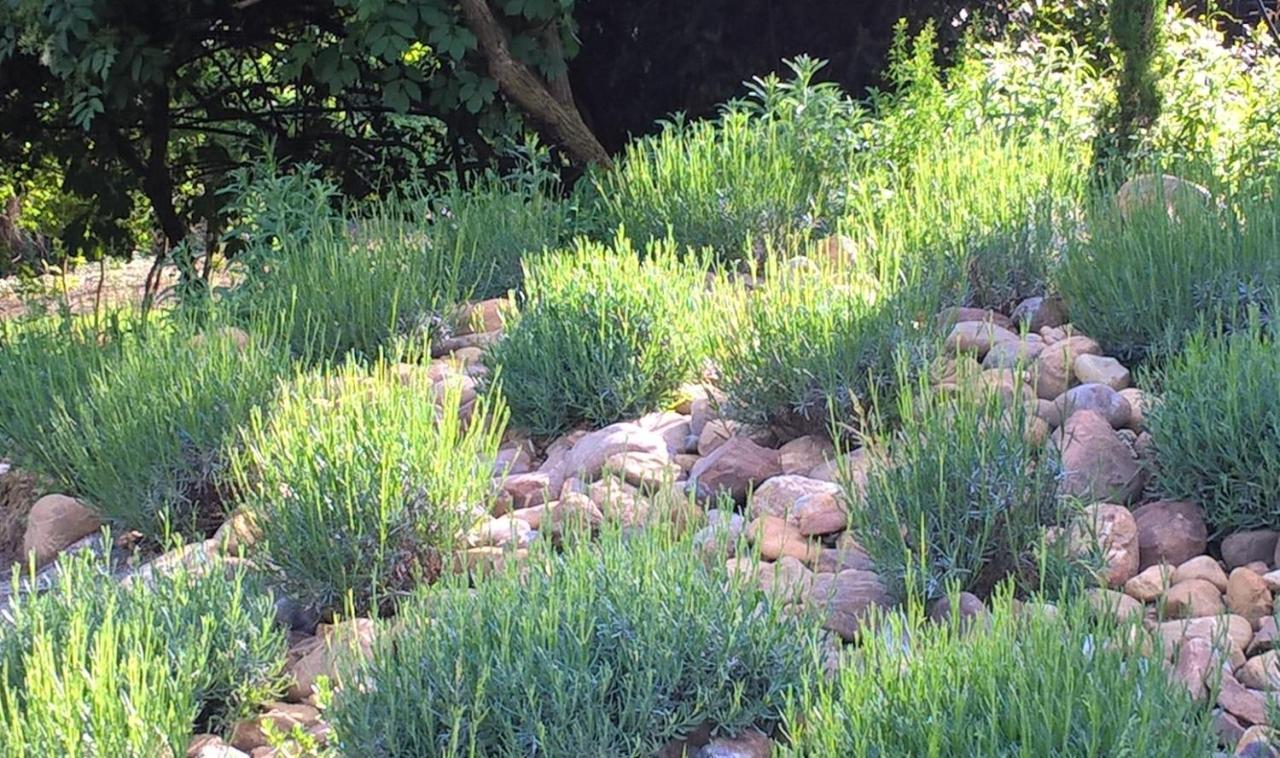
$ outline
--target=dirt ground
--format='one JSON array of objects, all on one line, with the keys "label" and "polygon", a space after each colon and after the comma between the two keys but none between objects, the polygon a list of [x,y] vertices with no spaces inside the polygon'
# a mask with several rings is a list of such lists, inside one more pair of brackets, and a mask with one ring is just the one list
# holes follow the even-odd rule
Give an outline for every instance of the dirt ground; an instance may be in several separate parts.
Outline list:
[{"label": "dirt ground", "polygon": [[[0,320],[14,319],[30,313],[55,312],[65,299],[74,313],[92,313],[99,298],[103,307],[123,305],[132,302],[141,302],[147,274],[152,264],[152,259],[140,257],[127,262],[116,260],[108,261],[104,268],[97,263],[85,264],[63,275],[45,275],[32,280],[23,280],[17,277],[0,279]],[[164,293],[178,281],[178,271],[168,266],[162,276],[160,302],[164,300]]]}]

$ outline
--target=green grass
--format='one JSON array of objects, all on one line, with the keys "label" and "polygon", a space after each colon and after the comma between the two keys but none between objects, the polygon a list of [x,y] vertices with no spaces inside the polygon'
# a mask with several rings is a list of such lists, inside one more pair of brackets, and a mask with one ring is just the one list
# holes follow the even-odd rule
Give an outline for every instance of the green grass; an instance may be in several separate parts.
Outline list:
[{"label": "green grass", "polygon": [[378,685],[339,692],[329,712],[341,750],[350,755],[466,755],[470,756],[581,755],[651,756],[665,743],[709,722],[721,733],[735,733],[753,725],[765,728],[778,720],[785,694],[795,685],[812,654],[814,633],[742,580],[728,577],[722,560],[708,566],[699,561],[688,539],[673,537],[667,528],[656,526],[628,537],[607,529],[599,541],[573,540],[561,555],[549,549],[536,549],[525,566],[487,579],[472,590],[438,585],[423,593],[385,628],[363,673]]},{"label": "green grass", "polygon": [[1002,579],[1012,577],[1036,589],[1051,555],[1041,549],[1045,525],[1060,523],[1063,511],[1057,500],[1055,459],[1024,434],[1030,412],[1022,401],[1005,402],[998,393],[981,391],[966,383],[950,393],[933,390],[920,378],[898,395],[896,413],[901,427],[876,442],[880,454],[872,456],[864,492],[846,480],[846,497],[858,506],[851,508],[854,532],[890,588],[900,597],[938,598],[954,586],[985,597]]},{"label": "green grass", "polygon": [[1280,197],[1228,197],[1221,208],[1200,212],[1184,212],[1173,220],[1157,202],[1124,219],[1113,204],[1111,191],[1105,190],[1092,201],[1085,232],[1072,243],[1055,278],[1077,328],[1100,342],[1106,352],[1130,363],[1158,357],[1177,346],[1202,318],[1238,320],[1250,304],[1268,304],[1268,293],[1280,285]]},{"label": "green grass", "polygon": [[107,575],[102,560],[84,554],[61,564],[62,570],[49,593],[16,595],[9,609],[13,622],[0,627],[0,755],[25,758],[52,755],[137,757],[184,754],[192,733],[222,730],[283,690],[284,634],[274,624],[271,599],[250,584],[243,571],[217,570],[203,577],[183,571],[157,578],[152,588],[139,582],[125,588]]},{"label": "green grass", "polygon": [[1216,334],[1216,330],[1200,329],[1188,339],[1182,351],[1163,369],[1146,377],[1148,389],[1161,391],[1161,400],[1146,413],[1155,451],[1157,487],[1168,497],[1200,503],[1215,536],[1250,529],[1270,529],[1280,522],[1280,407],[1276,403],[1280,379],[1280,350],[1275,341],[1275,326],[1263,326],[1256,317],[1245,329],[1229,335]]},{"label": "green grass", "polygon": [[237,342],[248,335],[232,333],[211,321],[202,332],[182,318],[153,317],[147,321],[124,312],[111,328],[99,333],[86,321],[40,323],[7,329],[0,357],[0,435],[10,440],[19,461],[85,500],[109,522],[159,540],[174,531],[190,539],[205,536],[220,523],[228,494],[226,476],[228,446],[253,407],[268,398],[276,375],[286,370],[287,358],[267,340],[249,336],[243,348]]},{"label": "green grass", "polygon": [[699,367],[699,309],[703,291],[703,269],[699,264],[679,259],[671,242],[651,245],[642,257],[621,234],[610,247],[580,239],[571,248],[531,259],[526,262],[525,293],[503,339],[488,351],[485,362],[501,377],[503,395],[509,405],[513,424],[536,435],[554,435],[583,423],[600,426],[642,414],[669,400],[680,385],[694,376]]},{"label": "green grass", "polygon": [[506,418],[500,401],[477,398],[469,424],[460,419],[460,390],[455,384],[433,401],[434,388],[422,380],[402,384],[385,364],[366,372],[350,365],[328,376],[304,374],[280,387],[279,397],[268,410],[255,412],[246,426],[235,470],[245,506],[265,530],[259,548],[262,564],[297,601],[323,609],[343,611],[349,603],[358,612],[367,612],[416,582],[433,580],[442,570],[463,530],[488,510],[491,469]]},{"label": "green grass", "polygon": [[1062,755],[1102,757],[1120,755],[1209,755],[1216,745],[1208,708],[1192,702],[1182,685],[1171,682],[1161,662],[1139,656],[1134,644],[1123,643],[1124,632],[1094,618],[1083,604],[1060,607],[1057,615],[1015,612],[1010,592],[999,595],[989,622],[966,633],[957,622],[936,625],[925,620],[920,606],[912,606],[908,617],[891,615],[881,633],[870,637],[833,679],[818,679],[788,711],[787,728],[792,740],[781,754],[800,756],[919,756],[927,758],[968,755]]}]

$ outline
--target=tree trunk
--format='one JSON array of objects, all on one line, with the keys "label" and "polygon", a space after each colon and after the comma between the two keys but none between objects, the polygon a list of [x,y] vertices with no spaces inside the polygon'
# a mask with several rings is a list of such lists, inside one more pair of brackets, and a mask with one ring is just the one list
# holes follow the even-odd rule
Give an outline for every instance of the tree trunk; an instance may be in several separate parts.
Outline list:
[{"label": "tree trunk", "polygon": [[[584,122],[576,107],[570,102],[563,104],[545,81],[512,54],[506,33],[494,15],[486,0],[461,0],[461,6],[469,28],[475,34],[488,63],[490,73],[507,96],[535,118],[547,125],[566,147],[574,161],[583,164],[592,163],[609,166],[610,156]],[[561,95],[569,90],[562,88]]]}]

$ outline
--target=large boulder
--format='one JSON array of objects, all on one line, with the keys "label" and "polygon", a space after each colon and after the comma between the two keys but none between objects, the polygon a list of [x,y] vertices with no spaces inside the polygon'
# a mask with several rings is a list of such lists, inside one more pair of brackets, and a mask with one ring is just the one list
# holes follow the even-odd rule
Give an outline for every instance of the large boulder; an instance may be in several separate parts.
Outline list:
[{"label": "large boulder", "polygon": [[33,555],[37,565],[43,565],[54,559],[59,552],[102,526],[97,513],[74,498],[59,494],[51,494],[41,498],[32,505],[28,515],[22,543],[22,554],[26,556]]},{"label": "large boulder", "polygon": [[737,501],[742,502],[750,489],[781,473],[781,463],[778,451],[760,446],[745,437],[732,437],[696,463],[689,473],[689,485],[700,499],[714,498],[718,493],[726,493]]},{"label": "large boulder", "polygon": [[852,641],[856,636],[866,615],[870,612],[873,606],[889,607],[893,601],[879,576],[873,572],[848,569],[835,574],[819,574],[815,576],[810,593],[810,603],[820,610],[824,617],[823,627],[837,634],[846,641]]},{"label": "large boulder", "polygon": [[802,476],[784,474],[768,479],[755,490],[748,505],[748,512],[753,516],[768,514],[784,518],[807,535],[828,534],[841,531],[846,528],[848,516],[844,506],[841,488],[835,484]]},{"label": "large boulder", "polygon": [[1081,410],[1092,410],[1103,416],[1113,429],[1125,428],[1129,423],[1132,415],[1132,410],[1128,401],[1115,390],[1105,384],[1095,383],[1085,383],[1071,388],[1054,400],[1061,418],[1066,419]]},{"label": "large boulder", "polygon": [[599,476],[606,462],[618,455],[634,453],[644,454],[653,459],[669,459],[670,455],[666,439],[660,433],[631,422],[619,422],[590,433],[578,440],[566,456],[564,465],[568,476],[577,476],[589,481]]},{"label": "large boulder", "polygon": [[1082,555],[1098,554],[1104,562],[1102,577],[1108,586],[1119,587],[1135,577],[1139,569],[1139,550],[1137,524],[1127,508],[1114,504],[1100,503],[1085,508],[1073,524],[1070,534],[1070,544],[1073,554]]},{"label": "large boulder", "polygon": [[1108,420],[1096,411],[1082,410],[1071,415],[1053,435],[1060,452],[1063,471],[1059,486],[1062,494],[1094,502],[1128,503],[1141,493],[1144,482],[1143,470],[1132,450],[1116,434]]},{"label": "large boulder", "polygon": [[1195,213],[1202,213],[1213,205],[1212,195],[1206,187],[1173,175],[1140,174],[1123,183],[1116,194],[1116,205],[1123,219],[1130,220],[1138,213],[1163,205],[1170,219],[1178,220]]},{"label": "large boulder", "polygon": [[326,676],[336,684],[341,684],[337,679],[339,658],[348,652],[352,655],[366,657],[371,654],[375,630],[374,623],[369,619],[357,618],[334,625],[321,624],[318,628],[316,635],[291,649],[285,671],[289,680],[288,697],[294,701],[301,701],[312,694],[312,689],[320,676]]},{"label": "large boulder", "polygon": [[1141,569],[1161,562],[1179,565],[1205,552],[1208,534],[1202,510],[1193,503],[1178,501],[1157,501],[1134,509],[1133,514],[1138,526]]},{"label": "large boulder", "polygon": [[1074,335],[1052,343],[1047,343],[1038,355],[1032,368],[1035,390],[1038,397],[1048,400],[1053,400],[1069,389],[1074,378],[1073,366],[1078,356],[1086,354],[1102,355],[1102,350],[1096,341],[1081,335]]}]

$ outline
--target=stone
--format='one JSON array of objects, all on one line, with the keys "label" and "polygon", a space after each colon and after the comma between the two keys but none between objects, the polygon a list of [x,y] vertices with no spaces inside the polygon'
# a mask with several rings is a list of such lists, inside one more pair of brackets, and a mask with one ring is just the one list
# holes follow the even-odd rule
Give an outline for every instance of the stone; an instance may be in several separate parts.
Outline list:
[{"label": "stone", "polygon": [[[692,428],[690,416],[672,410],[652,412],[641,417],[635,422],[641,427],[657,433],[662,436],[666,443],[669,455],[696,451],[696,436],[692,434]],[[688,442],[690,438],[694,439],[691,446]]]},{"label": "stone", "polygon": [[616,454],[605,460],[602,471],[620,476],[625,482],[636,487],[652,489],[675,481],[683,477],[684,472],[680,465],[671,459],[667,453],[656,454],[652,452],[625,452]]},{"label": "stone", "polygon": [[1263,575],[1263,579],[1269,588],[1274,592],[1280,591],[1280,570],[1272,570]]},{"label": "stone", "polygon": [[314,706],[303,704],[269,703],[265,712],[255,717],[238,721],[233,726],[230,744],[241,751],[251,751],[260,747],[270,747],[267,724],[274,726],[274,731],[279,734],[287,734],[296,726],[306,729],[319,721],[319,712]]},{"label": "stone", "polygon": [[825,438],[814,435],[806,435],[789,441],[778,449],[782,473],[807,475],[815,468],[833,460],[835,456],[835,449],[833,444]]},{"label": "stone", "polygon": [[467,549],[453,555],[449,568],[455,573],[471,575],[477,577],[486,576],[503,571],[509,565],[522,563],[528,556],[528,549],[509,547],[498,547],[487,546]]},{"label": "stone", "polygon": [[769,737],[755,730],[749,730],[735,737],[722,737],[714,739],[701,748],[694,754],[694,758],[768,758],[772,755],[773,743]]},{"label": "stone", "polygon": [[337,675],[337,660],[344,651],[352,651],[366,659],[372,652],[375,630],[373,622],[366,618],[355,618],[336,625],[322,624],[317,628],[316,636],[304,643],[307,647],[296,655],[291,654],[284,673],[289,678],[288,695],[291,701],[301,701],[312,694],[314,684],[320,676],[327,676],[337,686],[342,686]]},{"label": "stone", "polygon": [[981,364],[984,369],[996,369],[1000,368],[1009,369],[1028,366],[1040,353],[1044,348],[1044,341],[1037,335],[1027,335],[1014,340],[999,341],[992,344],[983,359]]},{"label": "stone", "polygon": [[74,498],[59,494],[50,494],[36,500],[28,513],[22,541],[22,556],[34,555],[36,566],[41,566],[53,560],[59,552],[101,527],[101,521],[95,512]]},{"label": "stone", "polygon": [[726,493],[736,501],[743,502],[749,489],[782,472],[778,451],[762,447],[743,437],[734,437],[700,460],[689,472],[689,483],[700,500],[712,499],[719,493]]},{"label": "stone", "polygon": [[1245,564],[1244,567],[1252,571],[1260,576],[1267,574],[1270,570],[1270,567],[1268,563],[1260,560],[1256,560]]},{"label": "stone", "polygon": [[572,447],[565,459],[566,474],[579,476],[585,480],[591,480],[600,475],[607,461],[620,454],[638,453],[661,459],[668,460],[670,455],[666,442],[662,435],[631,422],[619,422],[587,434]]},{"label": "stone", "polygon": [[1244,617],[1256,625],[1263,617],[1270,616],[1273,611],[1273,600],[1271,592],[1258,574],[1245,567],[1238,567],[1230,573],[1226,595],[1226,605],[1231,612]]},{"label": "stone", "polygon": [[513,444],[505,444],[498,451],[495,457],[493,471],[494,476],[503,476],[527,473],[533,469],[534,451],[532,442],[526,439]]},{"label": "stone", "polygon": [[607,476],[587,486],[588,498],[597,505],[607,521],[615,522],[624,527],[640,526],[649,523],[656,513],[652,506],[652,501],[642,495],[639,489],[614,476]]},{"label": "stone", "polygon": [[723,555],[728,558],[733,556],[740,537],[745,533],[747,521],[740,515],[730,511],[721,511],[717,509],[710,509],[707,513],[707,525],[696,532],[692,539],[694,547],[705,556]]},{"label": "stone", "polygon": [[1186,687],[1193,700],[1200,701],[1204,700],[1210,692],[1210,682],[1207,681],[1212,671],[1216,656],[1211,642],[1203,638],[1192,638],[1181,644],[1175,654],[1175,662],[1170,674],[1172,679]]},{"label": "stone", "polygon": [[935,623],[944,623],[950,621],[958,606],[960,624],[965,627],[972,619],[985,617],[989,614],[984,604],[977,596],[967,592],[961,592],[957,597],[958,602],[953,603],[950,594],[938,598],[930,604],[928,611],[928,618]]},{"label": "stone", "polygon": [[1019,339],[1018,335],[1007,329],[991,322],[977,321],[963,321],[955,324],[946,338],[945,345],[951,354],[974,354],[980,361],[995,343],[1008,341],[1015,342]]},{"label": "stone", "polygon": [[221,554],[227,556],[236,556],[244,552],[261,538],[261,529],[257,526],[256,521],[251,513],[246,510],[238,508],[219,526],[212,538]]},{"label": "stone", "polygon": [[1171,578],[1175,568],[1168,564],[1156,564],[1140,572],[1124,584],[1124,592],[1142,603],[1150,603],[1156,601],[1172,584]]},{"label": "stone", "polygon": [[1199,555],[1178,565],[1172,576],[1172,584],[1192,579],[1201,579],[1211,582],[1220,592],[1226,592],[1228,584],[1228,578],[1226,573],[1218,562],[1208,555]]},{"label": "stone", "polygon": [[1026,327],[1029,332],[1038,333],[1044,327],[1059,327],[1067,321],[1067,316],[1065,304],[1059,295],[1030,297],[1017,304],[1010,315],[1013,322]]},{"label": "stone", "polygon": [[1246,724],[1267,724],[1267,711],[1266,700],[1263,693],[1245,688],[1230,672],[1222,671],[1217,703],[1225,710],[1229,712]]},{"label": "stone", "polygon": [[1063,470],[1059,484],[1061,494],[1087,501],[1100,502],[1126,503],[1134,499],[1142,490],[1144,482],[1143,471],[1131,449],[1118,438],[1106,418],[1094,411],[1082,410],[1071,415],[1054,434],[1053,438],[1060,452]]},{"label": "stone", "polygon": [[748,515],[755,516],[769,514],[784,518],[790,523],[798,527],[802,533],[810,536],[835,533],[847,528],[848,517],[840,487],[832,483],[801,476],[783,474],[766,480],[749,498],[747,509]]},{"label": "stone", "polygon": [[847,483],[859,491],[864,491],[872,461],[866,447],[860,447],[816,467],[809,472],[809,478],[830,482],[839,482],[842,476],[847,477]]},{"label": "stone", "polygon": [[553,499],[553,492],[559,489],[559,480],[541,471],[510,475],[502,480],[500,486],[501,497],[514,509],[521,509],[543,504]]},{"label": "stone", "polygon": [[1155,627],[1163,642],[1165,657],[1170,657],[1175,649],[1187,640],[1198,637],[1206,639],[1215,644],[1224,644],[1229,643],[1243,650],[1248,648],[1253,636],[1252,626],[1247,619],[1233,614],[1168,621],[1160,623]]},{"label": "stone", "polygon": [[953,306],[942,309],[938,314],[937,323],[940,329],[946,329],[963,322],[991,323],[1008,330],[1013,330],[1013,321],[1005,315],[993,310],[971,307]]},{"label": "stone", "polygon": [[1263,690],[1272,690],[1280,688],[1280,659],[1276,650],[1270,650],[1262,654],[1254,656],[1234,673],[1239,682],[1249,688]]},{"label": "stone", "polygon": [[1239,758],[1276,758],[1280,753],[1272,744],[1273,737],[1269,727],[1255,725],[1249,727],[1240,737],[1235,746],[1235,755]]},{"label": "stone", "polygon": [[879,576],[873,572],[848,569],[835,574],[816,574],[810,594],[810,603],[823,614],[823,627],[835,633],[847,642],[855,639],[863,620],[873,607],[889,608],[893,602]]},{"label": "stone", "polygon": [[1280,533],[1272,530],[1251,530],[1234,533],[1223,539],[1221,546],[1222,559],[1229,570],[1257,561],[1269,562],[1274,559],[1277,543]]},{"label": "stone", "polygon": [[1138,213],[1163,205],[1170,219],[1177,220],[1192,214],[1201,213],[1212,207],[1213,199],[1208,189],[1200,185],[1170,174],[1141,174],[1133,177],[1121,185],[1116,195],[1116,205],[1123,219],[1129,222]]},{"label": "stone", "polygon": [[1084,336],[1076,335],[1054,342],[1045,338],[1046,346],[1037,357],[1033,367],[1033,386],[1039,398],[1053,400],[1069,389],[1074,378],[1073,367],[1077,357],[1084,354],[1101,355],[1101,349],[1095,341]]},{"label": "stone", "polygon": [[1115,390],[1105,384],[1093,383],[1084,383],[1071,388],[1054,400],[1061,418],[1066,419],[1081,410],[1092,410],[1102,415],[1113,429],[1124,428],[1130,423],[1131,409],[1128,402]]},{"label": "stone", "polygon": [[1072,367],[1072,371],[1076,379],[1083,384],[1094,383],[1104,385],[1115,391],[1120,391],[1129,387],[1131,382],[1131,375],[1129,370],[1113,357],[1089,354],[1084,354],[1076,357]]},{"label": "stone", "polygon": [[248,754],[227,744],[221,737],[211,734],[200,734],[194,736],[189,743],[186,753],[186,758],[249,758]]},{"label": "stone", "polygon": [[820,548],[804,536],[796,527],[779,517],[766,514],[755,519],[747,527],[748,538],[758,549],[762,558],[766,560],[775,560],[788,555],[808,564],[816,561]]},{"label": "stone", "polygon": [[1251,655],[1270,650],[1274,647],[1276,642],[1280,637],[1274,616],[1266,616],[1258,622],[1256,631],[1246,652]]},{"label": "stone", "polygon": [[1174,584],[1163,595],[1163,610],[1170,618],[1192,618],[1217,615],[1225,610],[1221,593],[1212,583],[1202,579],[1189,579]]},{"label": "stone", "polygon": [[1069,536],[1069,544],[1072,554],[1080,556],[1100,555],[1106,564],[1102,578],[1109,587],[1121,587],[1138,573],[1139,555],[1137,525],[1128,509],[1118,505],[1101,503],[1084,508],[1077,519],[1073,522]]},{"label": "stone", "polygon": [[459,336],[500,331],[504,328],[505,316],[514,310],[509,299],[503,298],[492,298],[463,304],[453,318],[453,336]]},{"label": "stone", "polygon": [[1220,708],[1214,708],[1213,729],[1219,740],[1219,744],[1226,745],[1235,745],[1244,734],[1246,730],[1236,717]]},{"label": "stone", "polygon": [[1122,623],[1132,620],[1140,620],[1144,612],[1143,605],[1135,599],[1121,592],[1099,588],[1091,588],[1086,591],[1086,598],[1096,614],[1109,614],[1116,620]]},{"label": "stone", "polygon": [[1149,408],[1150,398],[1140,389],[1131,387],[1119,390],[1119,394],[1130,406],[1130,416],[1128,427],[1137,432],[1143,432],[1146,428],[1146,414]]},{"label": "stone", "polygon": [[855,569],[869,571],[874,570],[874,564],[867,553],[859,546],[854,545],[846,547],[822,548],[815,565],[815,570],[820,573],[837,573],[846,569]]},{"label": "stone", "polygon": [[1162,562],[1178,565],[1205,552],[1208,534],[1202,510],[1196,504],[1180,501],[1156,501],[1136,508],[1133,513],[1139,531],[1140,569]]},{"label": "stone", "polygon": [[535,533],[531,525],[524,520],[508,515],[497,518],[490,518],[470,530],[467,535],[468,544],[472,547],[502,547],[510,544],[519,547],[527,547],[532,540]]},{"label": "stone", "polygon": [[784,556],[775,562],[760,562],[756,568],[756,578],[763,591],[777,594],[789,602],[803,602],[807,597],[807,593],[811,590],[814,579],[814,572],[792,556]]},{"label": "stone", "polygon": [[1035,411],[1036,416],[1044,421],[1051,430],[1059,427],[1063,419],[1058,407],[1053,401],[1037,398],[1037,403]]}]

